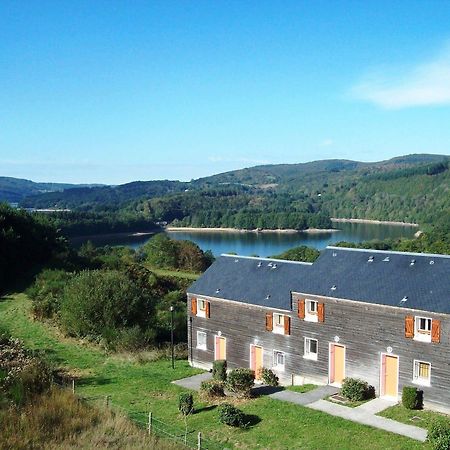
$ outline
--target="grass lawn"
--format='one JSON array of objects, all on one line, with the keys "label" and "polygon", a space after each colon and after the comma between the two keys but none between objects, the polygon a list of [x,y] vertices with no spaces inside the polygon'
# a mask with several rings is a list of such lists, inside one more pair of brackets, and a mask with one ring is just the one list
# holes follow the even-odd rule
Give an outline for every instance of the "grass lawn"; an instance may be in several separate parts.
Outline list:
[{"label": "grass lawn", "polygon": [[192,273],[194,272],[189,272],[174,270],[156,268],[148,265],[146,265],[146,267],[157,275],[161,276],[174,277],[188,279],[194,281],[199,278],[200,274]]},{"label": "grass lawn", "polygon": [[304,384],[306,385],[302,385],[286,386],[285,389],[287,390],[299,393],[306,393],[311,391],[318,387],[317,385],[311,384]]},{"label": "grass lawn", "polygon": [[[400,404],[391,407],[385,410],[378,414],[378,415],[408,424],[428,429],[431,424],[434,420],[443,417],[447,417],[450,421],[450,416],[431,411],[425,410],[409,410]],[[410,420],[414,417],[418,417],[422,420]]]},{"label": "grass lawn", "polygon": [[[104,397],[109,394],[112,403],[126,409],[132,418],[144,420],[150,410],[157,419],[169,422],[180,430],[184,429],[184,422],[177,412],[177,398],[182,389],[169,383],[170,381],[201,372],[189,367],[186,361],[177,361],[175,370],[171,369],[170,361],[149,362],[141,364],[116,356],[111,356],[94,347],[63,338],[52,328],[44,324],[32,321],[29,314],[30,302],[24,294],[16,294],[0,300],[0,327],[6,328],[15,336],[23,340],[28,347],[44,350],[50,360],[80,374],[81,378],[77,385],[77,392],[84,395]],[[195,395],[197,413],[189,418],[189,428],[193,436],[200,430],[207,439],[223,444],[213,448],[266,449],[319,449],[348,450],[364,448],[368,450],[383,449],[431,449],[428,445],[403,437],[361,425],[306,408],[265,397],[240,402],[240,406],[247,415],[254,416],[254,426],[247,430],[234,429],[218,423],[215,406],[199,402]]]}]

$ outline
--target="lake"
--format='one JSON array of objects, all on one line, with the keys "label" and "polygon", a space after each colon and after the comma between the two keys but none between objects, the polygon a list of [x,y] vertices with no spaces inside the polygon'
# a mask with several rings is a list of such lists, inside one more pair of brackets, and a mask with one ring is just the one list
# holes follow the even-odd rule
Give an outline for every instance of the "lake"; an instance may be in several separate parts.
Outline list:
[{"label": "lake", "polygon": [[[222,253],[232,252],[246,256],[257,255],[263,257],[279,254],[290,248],[302,245],[306,245],[320,250],[339,241],[358,242],[376,239],[396,238],[403,237],[411,238],[418,229],[411,226],[406,226],[379,224],[345,223],[339,223],[335,225],[340,231],[319,233],[241,233],[188,231],[166,232],[170,237],[179,240],[190,240],[196,243],[204,250],[211,250],[216,257]],[[109,235],[72,238],[72,244],[77,247],[89,239],[96,245],[122,245],[137,248],[147,242],[151,235],[135,235],[119,234],[117,235]]]}]

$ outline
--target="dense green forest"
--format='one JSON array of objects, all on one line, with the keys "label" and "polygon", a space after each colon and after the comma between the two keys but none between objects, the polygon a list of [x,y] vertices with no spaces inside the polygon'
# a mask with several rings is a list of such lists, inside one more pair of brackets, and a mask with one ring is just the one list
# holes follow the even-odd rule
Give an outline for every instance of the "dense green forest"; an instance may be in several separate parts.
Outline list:
[{"label": "dense green forest", "polygon": [[331,228],[330,217],[336,217],[415,222],[426,228],[431,227],[450,211],[450,174],[448,157],[437,155],[410,155],[376,163],[365,163],[341,160],[318,161],[304,164],[261,166],[217,175],[185,183],[174,181],[138,182],[115,186],[75,189],[30,196],[22,202],[22,206],[68,208],[73,210],[72,214],[59,214],[53,219],[56,225],[69,235],[124,231],[140,231],[151,228],[154,223],[165,222],[176,226],[280,229]]}]

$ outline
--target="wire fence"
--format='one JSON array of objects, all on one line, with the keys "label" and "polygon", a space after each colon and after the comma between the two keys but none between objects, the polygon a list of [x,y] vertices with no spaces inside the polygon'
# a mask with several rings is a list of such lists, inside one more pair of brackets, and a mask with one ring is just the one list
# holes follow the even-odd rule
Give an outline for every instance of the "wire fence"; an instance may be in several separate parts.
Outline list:
[{"label": "wire fence", "polygon": [[74,379],[69,380],[52,380],[55,385],[62,389],[70,389],[75,396],[82,401],[95,403],[99,406],[103,401],[103,405],[116,411],[120,411],[124,415],[141,428],[145,429],[148,434],[177,443],[182,447],[195,450],[229,450],[229,447],[223,445],[205,438],[202,433],[195,430],[191,430],[188,425],[188,420],[184,429],[176,425],[167,423],[159,419],[155,416],[153,411],[132,411],[116,404],[112,400],[112,396],[97,395],[93,396],[81,395],[76,392],[76,384]]}]

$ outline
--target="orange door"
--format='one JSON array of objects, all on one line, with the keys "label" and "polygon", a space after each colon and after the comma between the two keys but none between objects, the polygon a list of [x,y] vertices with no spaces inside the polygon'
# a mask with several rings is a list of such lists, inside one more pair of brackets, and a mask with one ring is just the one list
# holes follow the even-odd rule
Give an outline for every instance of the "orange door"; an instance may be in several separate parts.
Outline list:
[{"label": "orange door", "polygon": [[261,370],[263,367],[263,348],[258,346],[252,345],[251,346],[251,358],[250,365],[251,369],[255,372],[255,377],[256,379],[260,379],[261,375]]},{"label": "orange door", "polygon": [[383,359],[384,381],[384,395],[397,398],[398,393],[398,358],[393,356],[383,355]]},{"label": "orange door", "polygon": [[216,336],[215,341],[215,359],[218,360],[225,360],[226,358],[226,339],[223,337]]},{"label": "orange door", "polygon": [[330,383],[341,384],[345,376],[345,347],[340,345],[332,344],[330,350]]}]

